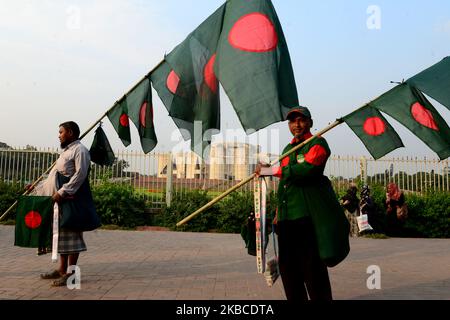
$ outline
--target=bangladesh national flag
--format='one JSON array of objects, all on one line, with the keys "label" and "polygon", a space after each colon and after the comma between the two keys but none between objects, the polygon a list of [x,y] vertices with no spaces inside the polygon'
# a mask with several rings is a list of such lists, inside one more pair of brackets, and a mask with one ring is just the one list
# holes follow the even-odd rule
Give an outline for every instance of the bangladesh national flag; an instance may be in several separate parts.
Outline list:
[{"label": "bangladesh national flag", "polygon": [[443,105],[450,109],[450,57],[447,57],[438,63],[423,71],[411,78],[406,81],[406,83],[410,84],[442,104]]},{"label": "bangladesh national flag", "polygon": [[145,78],[126,95],[126,103],[129,117],[135,125],[139,133],[141,144],[144,153],[147,153],[154,149],[157,144],[157,138],[155,132],[153,118],[153,111],[151,87],[149,78]]},{"label": "bangladesh national flag", "polygon": [[184,139],[187,140],[191,139],[191,149],[202,157],[203,151],[208,144],[215,130],[220,128],[220,113],[217,100],[217,108],[212,107],[211,109],[206,108],[197,112],[194,111],[198,105],[193,105],[191,100],[186,99],[177,94],[177,87],[179,83],[179,78],[167,62],[163,62],[151,75],[151,79],[153,86],[157,92],[170,115],[172,110],[177,110],[177,116],[172,116],[173,120],[179,129]]},{"label": "bangladesh national flag", "polygon": [[367,105],[342,118],[347,124],[361,140],[375,160],[379,159],[388,153],[396,149],[404,146],[399,136],[392,127],[378,110]]},{"label": "bangladesh national flag", "polygon": [[245,130],[252,129],[258,130],[276,122],[284,121],[289,110],[293,107],[299,105],[297,91],[288,48],[281,26],[274,8],[270,0],[254,0],[250,1],[230,0],[226,2],[225,14],[222,31],[217,51],[214,68],[218,78],[229,98]]},{"label": "bangladesh national flag", "polygon": [[129,123],[128,109],[127,104],[126,98],[124,95],[120,100],[116,102],[112,109],[108,111],[107,115],[111,123],[118,134],[121,140],[125,147],[131,144],[131,139]]},{"label": "bangladesh national flag", "polygon": [[52,224],[53,202],[51,197],[47,196],[20,196],[19,198],[17,210],[15,230],[15,246],[36,248],[43,247],[49,247],[51,242],[52,228]]},{"label": "bangladesh national flag", "polygon": [[219,86],[214,71],[216,56],[216,50],[222,27],[225,5],[222,5],[198,27],[180,44],[165,57],[165,62],[151,74],[153,86],[158,93],[172,118],[180,129],[185,130],[182,134],[185,139],[191,139],[191,146],[194,151],[201,155],[203,149],[210,140],[214,129],[220,129],[220,109]]},{"label": "bangladesh national flag", "polygon": [[115,156],[106,135],[103,130],[101,126],[96,129],[95,134],[90,151],[91,161],[99,165],[111,166],[115,160]]},{"label": "bangladesh national flag", "polygon": [[368,105],[389,115],[405,126],[435,152],[436,152],[440,159],[445,159],[450,156],[450,129],[444,120],[433,106],[419,90],[405,83],[395,87],[370,103]]},{"label": "bangladesh national flag", "polygon": [[[177,108],[184,106],[187,111],[190,107],[186,101],[174,93],[179,83],[179,78],[171,68],[167,62],[163,62],[156,70],[151,73],[151,81],[154,88],[157,92],[163,103],[170,114],[171,107],[173,106]],[[179,129],[184,139],[188,140],[194,137],[194,124],[193,117],[187,121],[174,117],[172,118]],[[193,141],[191,145],[195,145]]]}]

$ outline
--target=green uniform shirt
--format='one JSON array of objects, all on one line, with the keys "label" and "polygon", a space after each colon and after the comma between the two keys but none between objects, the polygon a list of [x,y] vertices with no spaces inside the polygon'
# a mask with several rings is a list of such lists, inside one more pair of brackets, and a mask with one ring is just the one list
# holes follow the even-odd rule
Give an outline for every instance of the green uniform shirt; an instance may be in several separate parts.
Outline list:
[{"label": "green uniform shirt", "polygon": [[[322,180],[326,162],[330,154],[330,150],[325,139],[321,138],[315,138],[304,146],[291,155],[282,162],[281,172],[282,174],[278,189],[278,221],[289,220],[293,220],[311,215],[307,199],[311,196],[320,197],[319,190],[314,186],[318,186]],[[285,147],[283,154],[290,150],[301,142],[292,143]]]}]

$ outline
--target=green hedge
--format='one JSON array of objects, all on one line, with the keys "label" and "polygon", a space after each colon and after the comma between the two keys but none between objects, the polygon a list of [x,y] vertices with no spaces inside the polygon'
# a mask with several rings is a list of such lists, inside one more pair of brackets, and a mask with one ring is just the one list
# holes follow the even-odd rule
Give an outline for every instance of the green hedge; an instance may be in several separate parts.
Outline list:
[{"label": "green hedge", "polygon": [[[430,238],[450,238],[450,197],[449,193],[439,192],[437,193],[430,193],[425,196],[411,195],[406,195],[406,200],[409,208],[408,217],[405,224],[406,236],[420,236]],[[407,234],[411,232],[414,234]]]},{"label": "green hedge", "polygon": [[149,217],[145,212],[146,203],[144,199],[135,193],[132,186],[125,184],[107,182],[103,182],[102,184],[92,187],[92,192],[97,212],[101,219],[102,225],[115,225],[123,227],[132,228],[142,225],[146,225],[150,222]]},{"label": "green hedge", "polygon": [[[18,198],[24,191],[23,187],[17,184],[7,184],[1,181],[0,182],[0,215],[4,215],[3,214]],[[15,219],[15,210],[12,211],[6,219],[6,220],[11,219]]]},{"label": "green hedge", "polygon": [[[211,199],[206,192],[194,191],[187,191],[173,199],[171,208],[163,208],[163,212],[152,222],[156,225],[168,227],[174,230],[195,231],[209,231],[214,230],[218,232],[239,233],[249,213],[253,211],[253,194],[249,192],[234,192],[211,208],[191,220],[180,228],[176,228],[175,224],[205,204]],[[409,216],[398,236],[409,237],[444,238],[450,238],[450,198],[448,193],[442,192],[423,195],[404,195],[409,208]],[[386,224],[385,201],[385,188],[380,185],[371,185],[371,193],[376,207],[375,212],[371,219],[371,224],[377,234],[385,233]],[[276,195],[272,192],[269,199],[268,210],[272,215],[275,211]],[[338,193],[338,197],[343,195]]]},{"label": "green hedge", "polygon": [[[176,227],[176,223],[197,210],[202,206],[210,201],[212,197],[208,195],[206,191],[186,191],[176,194],[172,200],[170,208],[164,207],[161,213],[156,216],[153,222],[156,225],[167,227],[173,230],[206,232],[213,231],[223,233],[240,233],[242,226],[246,223],[248,215],[254,211],[253,192],[235,192],[226,197],[204,212],[201,213],[180,227]],[[268,197],[267,208],[270,218],[274,214],[276,206],[276,197],[275,193],[271,192]]]},{"label": "green hedge", "polygon": [[[160,214],[150,215],[145,213],[145,208],[149,206],[142,197],[137,194],[130,185],[105,182],[92,188],[95,205],[103,225],[116,225],[122,227],[132,228],[142,225],[155,225],[168,227],[175,230],[208,232],[212,231],[230,233],[239,233],[249,213],[253,211],[253,194],[249,192],[235,192],[223,199],[211,208],[195,217],[186,224],[179,228],[174,227],[178,222],[208,202],[212,197],[208,195],[206,191],[185,191],[175,194],[170,208],[164,207]],[[403,232],[398,236],[437,238],[450,238],[450,198],[448,192],[436,192],[423,195],[406,194],[405,198],[409,208],[409,216],[403,227]],[[371,223],[377,233],[384,233],[386,216],[385,211],[385,188],[380,185],[371,185],[373,199],[376,205],[376,212]],[[4,212],[17,198],[23,190],[20,186],[7,184],[0,182],[0,211]],[[272,192],[269,197],[268,206],[268,212],[272,216],[275,211],[276,201],[276,195]],[[8,218],[13,219],[16,214],[12,213]]]},{"label": "green hedge", "polygon": [[171,228],[172,230],[189,231],[205,232],[216,229],[218,213],[217,206],[214,206],[205,212],[199,215],[189,223],[177,228],[175,227],[176,223],[211,200],[206,191],[196,190],[194,191],[184,191],[173,195],[171,207],[164,207],[161,213],[154,217],[153,224]]}]

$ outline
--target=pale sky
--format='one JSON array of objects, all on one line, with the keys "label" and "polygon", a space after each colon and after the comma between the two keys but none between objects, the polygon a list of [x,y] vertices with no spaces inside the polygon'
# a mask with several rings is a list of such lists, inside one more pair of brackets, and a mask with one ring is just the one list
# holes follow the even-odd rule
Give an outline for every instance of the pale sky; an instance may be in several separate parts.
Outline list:
[{"label": "pale sky", "polygon": [[[224,1],[220,0],[177,1],[173,0],[88,0],[83,1],[49,0],[0,0],[0,141],[15,147],[22,147],[28,144],[39,147],[57,147],[58,124],[68,120],[76,121],[83,132],[178,44]],[[308,106],[313,114],[314,129],[318,130],[392,88],[390,81],[401,81],[436,63],[450,54],[450,0],[422,0],[374,1],[356,0],[336,1],[272,0],[282,25],[289,48],[301,104]],[[154,90],[153,97],[156,131],[159,141],[156,151],[169,151],[178,144],[176,127]],[[325,135],[334,155],[369,155],[363,145],[347,126],[343,124]],[[406,147],[390,153],[386,157],[409,156],[437,157],[427,146],[394,120],[387,117],[401,137]],[[279,152],[291,140],[286,121],[269,126],[266,132],[261,132],[263,150]],[[246,137],[226,95],[221,91],[222,136],[227,140],[240,131],[241,142]],[[124,149],[109,121],[105,117],[104,128],[114,149]],[[134,126],[132,132],[133,143],[127,150],[141,150]],[[450,111],[438,104],[434,105],[449,124]],[[271,135],[275,139],[276,151],[267,144]],[[93,137],[91,133],[83,142],[89,147]],[[247,141],[255,141],[255,135],[250,135]]]}]

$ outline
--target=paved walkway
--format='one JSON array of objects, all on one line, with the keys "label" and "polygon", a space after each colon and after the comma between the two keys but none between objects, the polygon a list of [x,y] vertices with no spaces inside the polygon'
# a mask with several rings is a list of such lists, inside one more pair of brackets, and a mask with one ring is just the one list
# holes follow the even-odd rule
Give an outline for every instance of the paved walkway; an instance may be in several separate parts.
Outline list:
[{"label": "paved walkway", "polygon": [[[277,300],[285,298],[280,279],[271,289],[267,286],[263,276],[256,273],[255,258],[248,255],[239,234],[186,233],[161,231],[111,231],[101,230],[85,233],[88,251],[82,254],[79,263],[81,270],[81,289],[70,290],[66,287],[50,288],[50,280],[39,280],[39,273],[55,268],[57,264],[52,264],[50,255],[35,257],[35,249],[14,247],[14,226],[0,226],[0,299],[131,299],[246,300]],[[358,238],[351,240],[351,252],[344,262],[330,270],[334,299],[450,299],[450,239],[372,239]],[[367,279],[372,275],[367,273],[367,268],[372,265],[379,266],[381,273],[381,289],[368,290]]]}]

